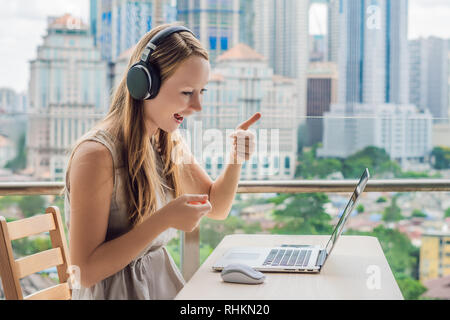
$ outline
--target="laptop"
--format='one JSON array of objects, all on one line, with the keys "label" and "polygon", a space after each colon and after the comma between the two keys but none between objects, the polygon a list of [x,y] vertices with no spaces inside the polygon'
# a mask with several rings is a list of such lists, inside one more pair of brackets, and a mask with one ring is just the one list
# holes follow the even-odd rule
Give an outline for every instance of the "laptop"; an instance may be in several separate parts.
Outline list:
[{"label": "laptop", "polygon": [[229,264],[236,263],[240,263],[248,265],[257,270],[263,272],[285,272],[308,273],[319,273],[330,255],[337,242],[350,215],[357,203],[360,196],[364,190],[370,176],[367,167],[363,173],[341,216],[332,233],[325,247],[321,246],[304,244],[292,245],[282,245],[278,247],[235,247],[228,250],[212,267],[215,270],[220,271]]}]

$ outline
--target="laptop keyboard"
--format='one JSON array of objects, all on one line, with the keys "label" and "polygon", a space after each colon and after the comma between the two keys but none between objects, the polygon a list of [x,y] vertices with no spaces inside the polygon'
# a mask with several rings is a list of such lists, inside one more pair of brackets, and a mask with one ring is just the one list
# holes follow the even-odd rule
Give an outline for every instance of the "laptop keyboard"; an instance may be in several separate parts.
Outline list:
[{"label": "laptop keyboard", "polygon": [[293,249],[272,249],[265,260],[263,264],[265,266],[299,266],[304,267],[308,265],[311,254],[311,250]]}]

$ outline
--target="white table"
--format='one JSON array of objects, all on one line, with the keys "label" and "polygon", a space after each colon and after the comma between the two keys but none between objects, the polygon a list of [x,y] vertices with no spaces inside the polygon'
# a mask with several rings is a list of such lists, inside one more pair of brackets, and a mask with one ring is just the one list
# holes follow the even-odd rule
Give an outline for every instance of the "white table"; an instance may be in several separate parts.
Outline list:
[{"label": "white table", "polygon": [[336,299],[340,300],[353,299],[383,299],[402,300],[403,297],[390,268],[377,238],[364,236],[341,236],[320,274],[282,273],[265,273],[266,279],[264,283],[259,285],[248,285],[223,282],[219,272],[212,270],[213,263],[224,254],[227,249],[236,246],[278,246],[284,244],[320,244],[325,245],[330,236],[252,235],[235,234],[226,236],[178,294],[175,299],[182,300],[294,300],[325,300]]}]

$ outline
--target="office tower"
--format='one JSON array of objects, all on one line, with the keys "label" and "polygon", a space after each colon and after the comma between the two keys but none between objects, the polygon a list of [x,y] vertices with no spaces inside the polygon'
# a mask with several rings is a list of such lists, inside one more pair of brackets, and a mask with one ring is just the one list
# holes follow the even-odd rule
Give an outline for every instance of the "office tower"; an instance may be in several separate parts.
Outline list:
[{"label": "office tower", "polygon": [[427,39],[417,39],[409,42],[410,58],[410,103],[417,105],[420,109],[424,109],[428,108],[433,115],[435,123],[443,123],[448,122],[449,94],[449,65],[448,40],[431,37]]},{"label": "office tower", "polygon": [[30,62],[29,104],[30,114],[27,146],[29,166],[35,178],[56,180],[64,178],[63,173],[66,163],[66,152],[79,137],[95,124],[107,111],[107,63],[101,60],[100,51],[94,47],[92,37],[87,26],[80,20],[67,14],[61,17],[48,19],[47,33],[43,38],[43,44],[37,48],[37,58]]},{"label": "office tower", "polygon": [[323,118],[324,113],[330,111],[330,105],[337,102],[337,81],[338,77],[336,64],[331,62],[318,62],[314,63],[310,63],[308,70],[307,101],[307,139],[306,143],[310,146],[323,141]]},{"label": "office tower", "polygon": [[[202,44],[209,51],[211,65],[215,67],[216,58],[230,48],[235,46],[239,43],[241,27],[240,28],[241,14],[240,12],[241,6],[240,0],[177,0],[177,20],[182,22],[193,31]],[[243,3],[248,8],[249,4]]]},{"label": "office tower", "polygon": [[[208,89],[203,99],[203,111],[187,119],[187,129],[191,137],[191,148],[198,161],[203,161],[205,169],[211,177],[216,178],[222,171],[228,161],[226,151],[226,145],[232,142],[227,135],[235,130],[236,126],[246,120],[256,112],[261,112],[263,118],[251,127],[256,137],[256,149],[251,160],[244,163],[241,174],[242,180],[262,179],[293,179],[295,172],[295,165],[297,145],[296,123],[295,119],[297,98],[295,80],[273,74],[273,69],[268,66],[267,59],[245,44],[239,44],[218,57],[216,67],[212,69]],[[220,133],[223,138],[219,143],[218,151],[208,148],[210,138],[205,133],[208,129],[210,134]],[[202,140],[205,144],[205,150],[200,150],[196,146]]]},{"label": "office tower", "polygon": [[[407,28],[408,0],[360,0],[336,1],[331,0],[329,8],[329,59],[338,63],[338,106],[332,106],[324,125],[332,125],[334,129],[340,128],[341,140],[336,144],[325,140],[329,138],[336,142],[329,128],[325,128],[324,139],[324,148],[318,153],[324,156],[338,156],[345,157],[357,151],[356,146],[362,148],[376,142],[377,137],[382,132],[370,131],[374,136],[361,140],[358,131],[365,119],[357,119],[356,115],[366,114],[365,109],[373,109],[368,116],[385,114],[383,110],[391,104],[393,110],[411,110],[400,113],[417,113],[408,106],[409,85]],[[344,118],[332,120],[332,116],[339,116]],[[363,145],[360,141],[366,141],[368,145]],[[328,150],[327,146],[333,149]]]},{"label": "office tower", "polygon": [[408,103],[408,51],[407,32],[408,0],[373,0],[369,1],[359,0],[331,0],[329,6],[328,24],[329,32],[329,60],[339,64],[339,103],[385,103],[404,104]]},{"label": "office tower", "polygon": [[388,0],[387,4],[386,23],[386,33],[387,31],[386,42],[387,49],[386,56],[386,96],[385,103],[408,104],[409,100],[409,52],[407,35],[408,33],[408,0]]},{"label": "office tower", "polygon": [[16,157],[16,147],[14,142],[9,136],[5,134],[5,132],[0,131],[0,168],[3,168],[8,162]]},{"label": "office tower", "polygon": [[0,88],[0,114],[18,112],[19,102],[19,97],[18,95],[13,89],[9,88]]},{"label": "office tower", "polygon": [[309,37],[310,41],[309,50],[309,62],[323,62],[328,61],[327,44],[327,36],[325,35],[320,34],[318,35],[310,35]]},{"label": "office tower", "polygon": [[308,47],[309,39],[309,0],[255,0],[255,31],[254,38],[256,51],[268,58],[269,67],[273,68],[275,74],[294,79],[296,80],[297,84],[298,99],[297,112],[299,122],[305,120],[306,112],[306,88],[307,86],[306,75],[309,59],[309,51]]},{"label": "office tower", "polygon": [[434,279],[444,277],[450,275],[450,232],[442,231],[440,232],[427,232],[422,235],[422,241],[420,251],[420,264],[419,268],[420,276],[420,281],[423,282],[430,279]]},{"label": "office tower", "polygon": [[327,35],[327,40],[328,48],[327,53],[328,61],[336,63],[338,62],[339,40],[339,16],[342,9],[341,0],[329,0],[328,5],[328,12],[327,16],[328,22],[327,26],[328,30]]},{"label": "office tower", "polygon": [[239,24],[240,24],[239,42],[246,44],[253,49],[255,47],[254,42],[254,37],[255,29],[254,31],[255,17],[255,10],[254,6],[255,4],[255,0],[240,0],[240,20]]},{"label": "office tower", "polygon": [[102,59],[113,63],[117,57],[125,51],[136,44],[143,35],[156,25],[175,21],[176,17],[175,4],[169,0],[90,0],[90,16],[91,32],[94,37],[95,45],[101,49]]}]

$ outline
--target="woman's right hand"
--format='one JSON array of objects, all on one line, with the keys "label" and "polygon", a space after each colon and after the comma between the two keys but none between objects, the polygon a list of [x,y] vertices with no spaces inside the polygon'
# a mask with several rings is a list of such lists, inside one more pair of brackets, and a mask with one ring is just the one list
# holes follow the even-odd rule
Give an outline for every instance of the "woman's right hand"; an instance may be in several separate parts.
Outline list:
[{"label": "woman's right hand", "polygon": [[199,224],[201,218],[209,212],[211,211],[212,207],[208,199],[208,195],[194,194],[184,194],[171,201],[160,210],[161,215],[168,219],[169,227],[188,232],[192,232]]}]

